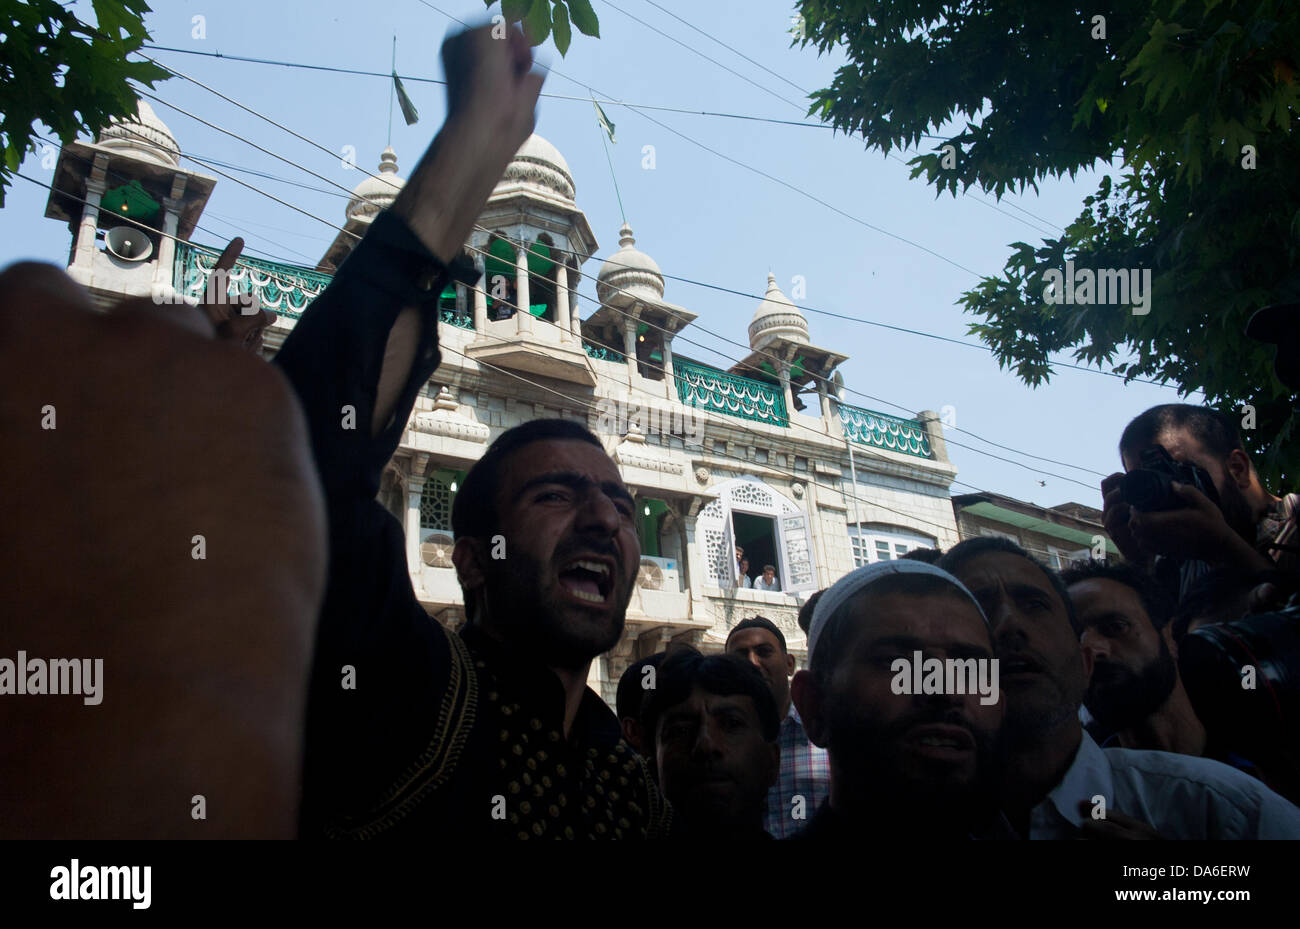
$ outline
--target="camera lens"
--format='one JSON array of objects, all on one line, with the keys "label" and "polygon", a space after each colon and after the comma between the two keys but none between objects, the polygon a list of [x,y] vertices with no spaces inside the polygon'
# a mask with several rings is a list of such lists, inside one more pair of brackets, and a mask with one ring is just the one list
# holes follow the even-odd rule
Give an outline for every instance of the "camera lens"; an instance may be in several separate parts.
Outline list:
[{"label": "camera lens", "polygon": [[1137,469],[1124,475],[1119,484],[1122,499],[1137,511],[1150,511],[1160,509],[1164,506],[1169,494],[1169,478],[1160,472],[1144,469]]},{"label": "camera lens", "polygon": [[[1286,744],[1300,714],[1300,625],[1295,610],[1289,609],[1277,613],[1249,615],[1239,620],[1202,626],[1179,641],[1179,664],[1183,683],[1199,717],[1210,731],[1229,735],[1257,763],[1273,756],[1278,746]],[[1249,679],[1253,687],[1242,686]]]}]

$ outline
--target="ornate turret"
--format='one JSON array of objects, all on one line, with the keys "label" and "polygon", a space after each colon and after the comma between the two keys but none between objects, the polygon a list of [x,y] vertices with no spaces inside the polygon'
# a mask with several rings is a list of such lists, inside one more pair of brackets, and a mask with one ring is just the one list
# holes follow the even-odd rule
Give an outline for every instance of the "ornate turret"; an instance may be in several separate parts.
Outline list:
[{"label": "ornate turret", "polygon": [[382,152],[377,176],[366,176],[354,189],[346,210],[346,220],[372,221],[377,214],[391,205],[404,185],[404,180],[397,176],[397,160],[395,151],[389,146]]},{"label": "ornate turret", "polygon": [[613,295],[621,291],[655,300],[662,299],[664,292],[664,280],[662,272],[657,263],[649,256],[636,248],[632,228],[625,222],[620,229],[620,249],[605,261],[598,274],[596,292],[601,303],[607,303]]},{"label": "ornate turret", "polygon": [[354,187],[345,212],[345,226],[337,235],[317,266],[317,270],[332,274],[357,244],[377,215],[392,205],[405,183],[404,179],[397,175],[398,166],[396,152],[390,147],[385,148],[381,155],[376,176],[367,175]]},{"label": "ornate turret", "polygon": [[99,147],[136,159],[171,167],[178,167],[180,163],[180,149],[175,137],[144,99],[137,100],[137,113],[134,119],[127,120],[113,119],[100,133],[96,141]]},{"label": "ornate turret", "polygon": [[506,168],[491,197],[505,196],[520,187],[535,194],[560,200],[570,206],[574,205],[575,185],[567,163],[559,151],[546,139],[534,133],[525,141]]},{"label": "ornate turret", "polygon": [[809,330],[807,321],[800,310],[785,295],[777,285],[775,275],[769,272],[766,294],[756,310],[748,329],[750,347],[756,351],[777,338],[804,344],[809,343]]},{"label": "ornate turret", "polygon": [[177,253],[176,239],[190,239],[216,180],[181,166],[181,149],[174,135],[145,100],[137,100],[136,113],[128,119],[113,118],[92,142],[74,140],[61,148],[44,215],[66,222],[73,238],[67,273],[88,288],[94,301],[107,306],[126,296],[153,296],[161,301],[173,296],[173,270]]},{"label": "ornate turret", "polygon": [[822,415],[829,418],[831,397],[826,387],[826,381],[847,356],[813,345],[810,340],[808,322],[802,312],[779,288],[774,274],[769,271],[766,292],[755,312],[748,329],[751,352],[747,357],[730,369],[734,373],[766,380],[780,385],[788,412],[793,412],[808,407],[799,395],[804,392],[817,395]]},{"label": "ornate turret", "polygon": [[465,347],[465,356],[483,363],[587,386],[595,385],[597,379],[582,345],[576,293],[581,285],[580,267],[598,246],[587,219],[575,202],[575,185],[568,164],[554,145],[535,133],[520,146],[497,182],[470,236],[469,252],[482,276],[482,286],[463,296],[473,308],[474,331],[482,334]]}]

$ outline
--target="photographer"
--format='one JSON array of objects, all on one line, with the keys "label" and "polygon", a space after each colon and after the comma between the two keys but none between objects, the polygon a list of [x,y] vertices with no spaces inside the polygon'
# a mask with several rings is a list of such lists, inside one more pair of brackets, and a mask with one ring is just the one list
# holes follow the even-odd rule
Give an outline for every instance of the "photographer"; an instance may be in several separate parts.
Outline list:
[{"label": "photographer", "polygon": [[1215,567],[1251,574],[1277,568],[1293,573],[1300,566],[1290,544],[1296,528],[1297,494],[1279,498],[1265,489],[1241,441],[1234,421],[1213,409],[1184,404],[1167,404],[1151,408],[1132,420],[1123,432],[1119,448],[1126,473],[1109,475],[1102,483],[1104,527],[1126,558],[1144,568],[1162,573],[1166,564],[1179,566],[1179,599],[1196,580]]}]

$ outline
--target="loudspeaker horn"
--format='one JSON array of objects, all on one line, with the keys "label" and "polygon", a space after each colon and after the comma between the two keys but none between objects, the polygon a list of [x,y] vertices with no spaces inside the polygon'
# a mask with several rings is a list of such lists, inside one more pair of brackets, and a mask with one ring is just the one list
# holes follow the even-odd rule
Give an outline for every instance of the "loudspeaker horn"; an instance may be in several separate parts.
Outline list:
[{"label": "loudspeaker horn", "polygon": [[153,252],[153,243],[144,230],[128,226],[120,226],[108,231],[105,237],[106,249],[114,256],[124,261],[137,262],[147,260]]}]

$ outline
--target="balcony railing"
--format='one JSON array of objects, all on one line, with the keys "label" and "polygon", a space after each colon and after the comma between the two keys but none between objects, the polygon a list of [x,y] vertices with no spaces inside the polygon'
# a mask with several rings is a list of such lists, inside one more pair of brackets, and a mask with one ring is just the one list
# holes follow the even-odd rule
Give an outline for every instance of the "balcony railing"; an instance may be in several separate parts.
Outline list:
[{"label": "balcony railing", "polygon": [[783,427],[788,427],[788,417],[783,394],[780,389],[766,383],[725,372],[676,357],[673,364],[679,399],[684,404],[718,412],[730,416]]},{"label": "balcony railing", "polygon": [[625,355],[610,348],[585,341],[582,343],[585,351],[589,356],[595,359],[619,363],[624,363],[626,359]]},{"label": "balcony railing", "polygon": [[474,319],[472,315],[458,313],[453,309],[447,309],[445,308],[440,310],[439,315],[440,321],[446,324],[457,327],[467,329],[474,329]]},{"label": "balcony railing", "polygon": [[[228,294],[243,293],[257,293],[263,306],[282,316],[297,319],[305,309],[329,284],[331,276],[304,267],[241,257],[229,274]],[[173,273],[173,286],[181,295],[203,300],[208,280],[220,252],[199,248],[177,241]]]},{"label": "balcony railing", "polygon": [[899,453],[925,458],[933,458],[928,435],[924,426],[917,420],[907,420],[841,403],[839,409],[845,435],[850,440],[858,444],[881,448]]}]

